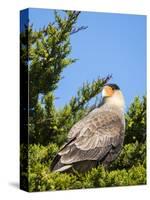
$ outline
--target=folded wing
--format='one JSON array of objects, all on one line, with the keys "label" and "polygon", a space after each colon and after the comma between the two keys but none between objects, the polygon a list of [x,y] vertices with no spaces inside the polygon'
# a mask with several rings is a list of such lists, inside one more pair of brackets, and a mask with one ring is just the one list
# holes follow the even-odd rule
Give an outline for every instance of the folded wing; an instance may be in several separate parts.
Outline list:
[{"label": "folded wing", "polygon": [[69,142],[66,144],[64,146],[59,152],[57,156],[57,160],[55,157],[55,163],[53,163],[53,169],[56,170],[65,165],[74,166],[74,164],[79,163],[85,161],[97,161],[99,162],[103,160],[107,156],[112,157],[108,159],[112,160],[114,158],[108,154],[115,152],[116,155],[119,151],[121,149],[117,147],[121,145],[122,145],[123,141],[124,123],[123,125],[122,121],[119,116],[115,113],[107,111],[104,112],[101,112],[97,114],[96,115],[91,113],[91,114],[80,121],[74,126],[72,128],[69,133]]}]

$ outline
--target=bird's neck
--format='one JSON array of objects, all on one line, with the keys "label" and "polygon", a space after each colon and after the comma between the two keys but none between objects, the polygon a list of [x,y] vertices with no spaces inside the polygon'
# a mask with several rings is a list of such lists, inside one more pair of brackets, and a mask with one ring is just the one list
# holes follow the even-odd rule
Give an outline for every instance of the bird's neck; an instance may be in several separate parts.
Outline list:
[{"label": "bird's neck", "polygon": [[113,106],[114,106],[118,108],[119,109],[124,112],[125,108],[125,103],[123,95],[121,91],[114,91],[116,92],[112,95],[114,96],[109,97],[105,97],[103,100],[104,104],[110,106],[108,105]]}]

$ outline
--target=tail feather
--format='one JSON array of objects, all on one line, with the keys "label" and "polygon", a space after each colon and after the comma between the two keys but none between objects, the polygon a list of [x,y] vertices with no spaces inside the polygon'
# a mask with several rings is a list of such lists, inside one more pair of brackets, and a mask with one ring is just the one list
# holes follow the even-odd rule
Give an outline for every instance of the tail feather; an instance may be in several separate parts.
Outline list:
[{"label": "tail feather", "polygon": [[63,166],[60,161],[61,156],[58,154],[54,157],[54,158],[50,167],[50,170],[53,171],[57,170],[58,169]]},{"label": "tail feather", "polygon": [[[58,171],[58,170],[65,171],[73,166],[71,165],[66,165],[60,162],[62,161],[60,160],[61,158],[61,154],[60,156],[62,150],[63,151],[67,146],[68,145],[73,141],[76,139],[74,138],[73,138],[71,139],[66,143],[62,146],[59,152],[54,158],[50,167],[50,170],[53,171]],[[62,170],[61,169],[62,167]]]},{"label": "tail feather", "polygon": [[71,165],[63,165],[65,164],[61,163],[60,159],[62,157],[58,154],[57,154],[54,159],[50,167],[50,170],[54,172],[62,172],[67,170],[71,168],[73,166]]},{"label": "tail feather", "polygon": [[57,172],[63,172],[67,171],[72,168],[72,165],[64,165],[64,166],[58,169],[52,171]]}]

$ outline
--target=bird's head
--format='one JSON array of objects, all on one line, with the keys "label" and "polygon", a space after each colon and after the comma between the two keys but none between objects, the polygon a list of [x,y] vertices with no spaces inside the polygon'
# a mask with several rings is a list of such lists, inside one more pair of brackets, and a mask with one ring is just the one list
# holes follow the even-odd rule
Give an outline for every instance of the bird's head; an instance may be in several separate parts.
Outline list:
[{"label": "bird's head", "polygon": [[125,106],[124,98],[122,93],[118,85],[114,84],[107,84],[103,87],[102,94],[103,102],[106,103],[117,106],[122,109],[124,110]]}]

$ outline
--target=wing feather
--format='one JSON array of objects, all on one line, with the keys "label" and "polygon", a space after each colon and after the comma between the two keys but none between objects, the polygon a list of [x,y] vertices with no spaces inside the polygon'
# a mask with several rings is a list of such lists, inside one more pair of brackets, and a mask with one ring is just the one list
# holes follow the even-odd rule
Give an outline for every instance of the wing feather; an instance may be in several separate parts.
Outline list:
[{"label": "wing feather", "polygon": [[96,115],[91,114],[90,116],[86,117],[75,125],[71,130],[68,137],[72,138],[76,138],[74,139],[59,152],[59,155],[61,155],[61,163],[68,164],[76,163],[77,162],[87,160],[101,160],[111,149],[116,147],[122,143],[123,141],[124,123],[123,125],[122,121],[119,116],[115,113],[107,111],[108,112],[102,112]]}]

